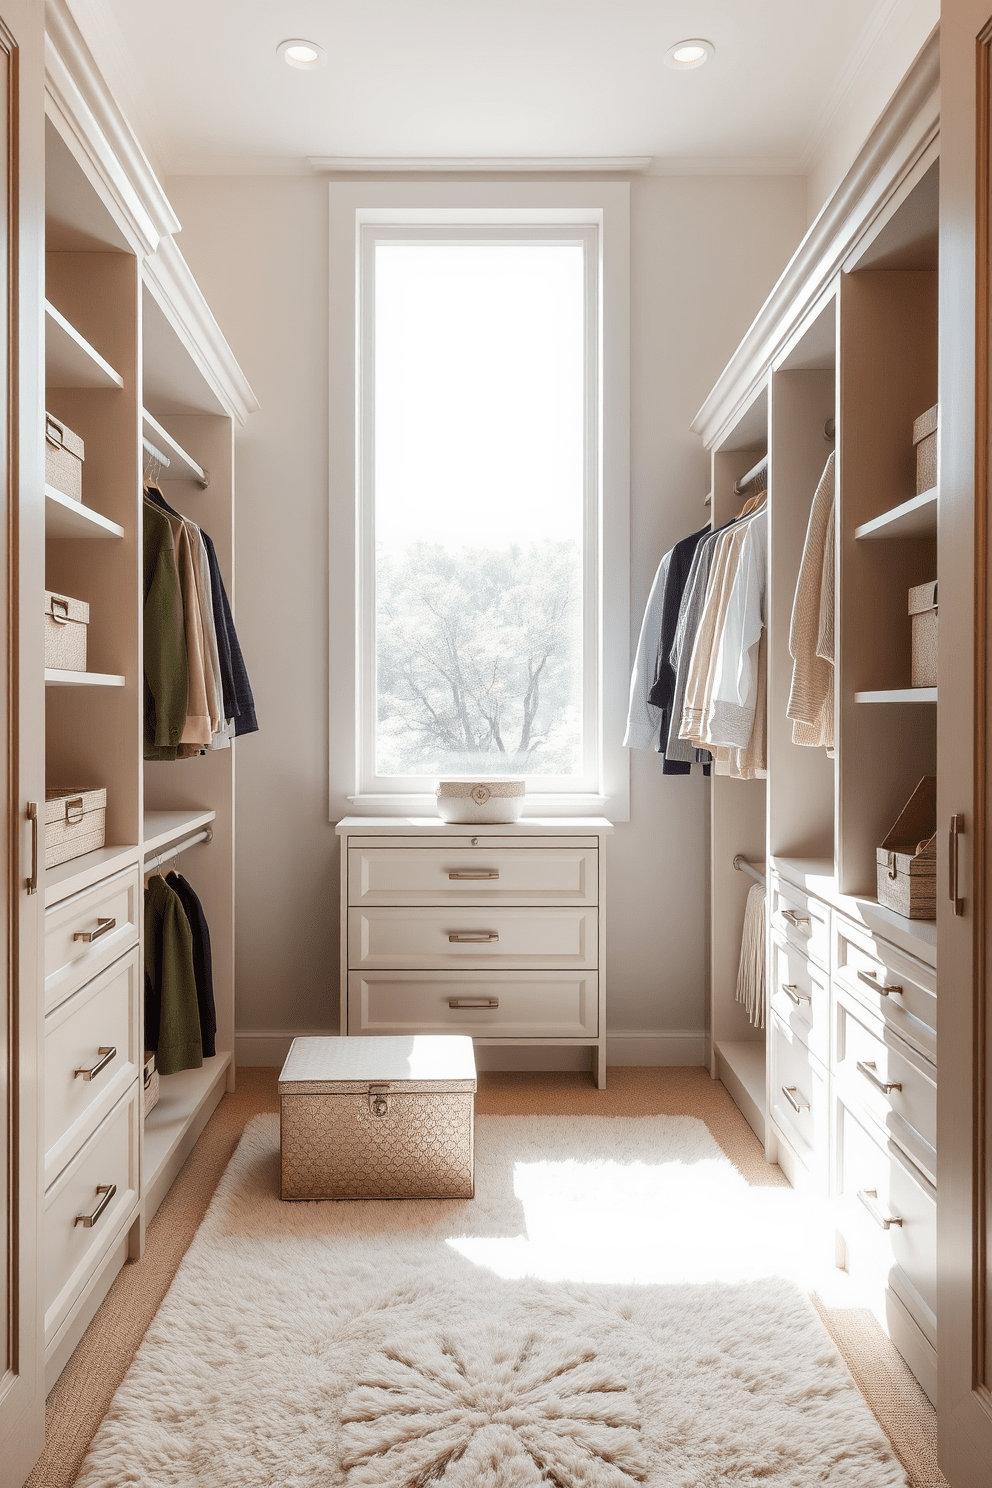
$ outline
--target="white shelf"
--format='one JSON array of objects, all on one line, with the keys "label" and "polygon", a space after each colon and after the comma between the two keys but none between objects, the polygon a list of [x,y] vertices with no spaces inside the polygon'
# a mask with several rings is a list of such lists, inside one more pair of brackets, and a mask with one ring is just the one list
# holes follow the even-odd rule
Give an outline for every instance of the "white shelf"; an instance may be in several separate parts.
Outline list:
[{"label": "white shelf", "polygon": [[763,1143],[765,1139],[766,1076],[765,1069],[765,1044],[763,1040],[742,1042],[723,1042],[715,1044],[715,1051],[718,1075],[758,1138]]},{"label": "white shelf", "polygon": [[46,686],[56,686],[125,687],[126,679],[124,675],[74,671],[50,668],[45,668],[44,679]]},{"label": "white shelf", "polygon": [[48,388],[102,388],[123,389],[123,378],[46,299],[45,306],[45,383]]},{"label": "white shelf", "polygon": [[855,536],[858,540],[937,536],[937,488],[933,488],[868,521],[855,529]]},{"label": "white shelf", "polygon": [[145,854],[160,852],[192,833],[203,828],[216,819],[216,810],[207,808],[179,811],[145,811],[143,822],[143,846]]},{"label": "white shelf", "polygon": [[142,428],[144,437],[170,460],[168,468],[160,478],[193,480],[205,488],[209,483],[209,475],[183,448],[173,437],[147,410],[142,409]]},{"label": "white shelf", "polygon": [[94,883],[137,861],[140,851],[137,845],[125,845],[100,848],[44,871],[45,903],[47,907],[89,887]]},{"label": "white shelf", "polygon": [[45,485],[45,530],[47,538],[66,539],[120,539],[125,535],[123,527],[82,504],[68,497],[51,486]]},{"label": "white shelf", "polygon": [[937,703],[937,687],[923,688],[911,688],[856,692],[855,701],[860,703]]},{"label": "white shelf", "polygon": [[196,1141],[214,1107],[221,1097],[231,1059],[231,1052],[223,1052],[205,1060],[201,1068],[160,1077],[160,1096],[156,1105],[144,1121],[142,1192],[145,1198],[145,1224],[150,1221]]}]

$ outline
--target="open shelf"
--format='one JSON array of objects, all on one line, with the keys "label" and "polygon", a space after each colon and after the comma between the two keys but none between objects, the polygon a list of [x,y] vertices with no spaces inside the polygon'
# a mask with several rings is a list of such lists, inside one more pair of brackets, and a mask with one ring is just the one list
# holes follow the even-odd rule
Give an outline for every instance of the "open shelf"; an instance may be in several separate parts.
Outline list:
[{"label": "open shelf", "polygon": [[147,410],[142,409],[142,430],[144,438],[169,460],[168,471],[163,471],[161,478],[193,480],[205,488],[209,485],[209,475]]},{"label": "open shelf", "polygon": [[910,688],[855,692],[855,702],[862,703],[937,703],[937,687],[918,687]]},{"label": "open shelf", "polygon": [[765,1043],[763,1039],[754,1041],[731,1041],[716,1043],[715,1050],[718,1077],[725,1086],[760,1141],[765,1142],[765,1121],[764,1114],[766,1102]]},{"label": "open shelf", "polygon": [[84,889],[138,860],[139,850],[137,845],[120,846],[107,846],[97,849],[44,871],[45,899],[46,907]]},{"label": "open shelf", "polygon": [[105,674],[86,671],[82,672],[50,668],[45,668],[44,679],[46,686],[125,687],[126,677],[118,674]]},{"label": "open shelf", "polygon": [[145,853],[160,852],[192,833],[203,828],[216,819],[216,811],[208,808],[181,811],[145,811],[143,821],[143,845]]},{"label": "open shelf", "polygon": [[45,384],[51,388],[101,388],[124,389],[124,379],[46,299],[45,304]]},{"label": "open shelf", "polygon": [[933,488],[862,524],[855,529],[856,540],[916,537],[935,537],[937,532],[937,488]]},{"label": "open shelf", "polygon": [[45,537],[59,539],[118,539],[124,536],[123,527],[53,488],[45,485]]},{"label": "open shelf", "polygon": [[145,1224],[151,1219],[193,1147],[221,1094],[231,1060],[231,1052],[223,1052],[204,1060],[203,1067],[160,1077],[160,1098],[144,1122],[144,1144],[142,1190],[146,1199]]}]

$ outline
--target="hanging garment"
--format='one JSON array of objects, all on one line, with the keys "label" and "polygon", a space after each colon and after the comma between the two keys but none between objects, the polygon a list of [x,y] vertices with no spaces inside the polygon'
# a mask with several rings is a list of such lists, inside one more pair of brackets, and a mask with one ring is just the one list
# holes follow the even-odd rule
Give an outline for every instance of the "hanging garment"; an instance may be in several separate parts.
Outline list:
[{"label": "hanging garment", "polygon": [[698,747],[704,743],[702,727],[709,700],[713,666],[736,575],[738,555],[743,541],[744,531],[741,524],[736,524],[723,533],[716,546],[688,668],[682,716],[678,736]]},{"label": "hanging garment", "polygon": [[159,750],[176,750],[186,721],[188,701],[188,670],[182,597],[172,528],[164,514],[146,501],[143,505],[143,640],[145,757],[156,758]]},{"label": "hanging garment", "polygon": [[761,510],[741,523],[743,531],[724,620],[711,665],[700,735],[709,744],[746,750],[754,728],[758,689],[758,648],[766,623],[768,528],[767,510]]},{"label": "hanging garment", "polygon": [[216,1052],[216,1013],[212,977],[212,960],[209,928],[200,900],[186,879],[174,871],[166,877],[166,883],[178,896],[188,921],[192,937],[193,962],[203,1057],[213,1057]]},{"label": "hanging garment", "polygon": [[753,1026],[764,1029],[766,1000],[765,969],[765,911],[766,889],[756,882],[750,889],[746,901],[737,984],[736,1000],[743,1005]]},{"label": "hanging garment", "polygon": [[201,532],[209,563],[222,678],[225,716],[234,723],[234,735],[238,736],[258,730],[254,699],[215,549],[212,539],[205,532]]},{"label": "hanging garment", "polygon": [[146,887],[144,913],[145,953],[145,1047],[156,1052],[156,1066],[163,1076],[202,1066],[202,1046],[191,928],[179,897],[160,875],[154,873]]},{"label": "hanging garment", "polygon": [[145,757],[155,759],[176,759],[181,745],[205,746],[211,741],[210,720],[206,694],[203,640],[191,544],[182,518],[166,511],[146,497],[142,507],[145,514],[155,511],[164,516],[172,531],[175,558],[182,600],[188,684],[187,712],[178,744],[145,751]]},{"label": "hanging garment", "polygon": [[662,708],[649,703],[649,695],[655,679],[666,585],[672,554],[670,550],[662,557],[649,594],[642,621],[631,675],[627,726],[623,743],[625,747],[642,750],[651,749],[658,737],[662,719]]},{"label": "hanging garment", "polygon": [[203,641],[205,684],[212,737],[219,733],[226,720],[223,709],[223,695],[219,656],[212,600],[212,587],[208,560],[200,529],[186,518],[184,522],[191,544]]},{"label": "hanging garment", "polygon": [[698,547],[713,534],[707,526],[676,543],[672,551],[665,588],[655,679],[649,694],[649,704],[661,710],[657,749],[665,756],[663,774],[690,774],[692,763],[699,757],[694,751],[670,751],[665,744],[678,737],[678,730],[671,727],[675,711],[676,674],[671,657],[684,596]]},{"label": "hanging garment", "polygon": [[796,744],[824,748],[832,754],[834,739],[834,634],[835,454],[831,452],[813,499],[794,600],[790,631],[790,651],[794,664],[787,715],[793,722],[793,740]]}]

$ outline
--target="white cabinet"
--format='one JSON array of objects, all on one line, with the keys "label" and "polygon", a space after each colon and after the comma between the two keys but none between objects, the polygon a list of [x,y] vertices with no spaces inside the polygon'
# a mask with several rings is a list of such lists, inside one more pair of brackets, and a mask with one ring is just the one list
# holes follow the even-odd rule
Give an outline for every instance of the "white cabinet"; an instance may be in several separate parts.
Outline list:
[{"label": "white cabinet", "polygon": [[337,827],[342,845],[342,910],[341,1029],[348,1035],[469,1032],[478,1044],[588,1046],[599,1086],[606,1086],[603,937],[605,837],[613,828],[604,820],[523,821],[501,826],[471,827],[431,820],[346,818]]}]

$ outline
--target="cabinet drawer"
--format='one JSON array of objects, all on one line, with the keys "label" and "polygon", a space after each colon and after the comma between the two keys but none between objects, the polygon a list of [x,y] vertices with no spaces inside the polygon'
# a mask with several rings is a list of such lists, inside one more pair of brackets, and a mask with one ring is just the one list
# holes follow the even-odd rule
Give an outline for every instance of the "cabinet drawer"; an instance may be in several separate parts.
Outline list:
[{"label": "cabinet drawer", "polygon": [[829,1058],[829,979],[827,973],[800,950],[776,934],[771,937],[769,1006],[803,1043],[826,1064]]},{"label": "cabinet drawer", "polygon": [[598,851],[568,846],[543,849],[489,849],[466,847],[350,848],[348,855],[349,904],[356,905],[426,905],[511,903],[518,905],[593,905],[598,901]]},{"label": "cabinet drawer", "polygon": [[865,1006],[882,1018],[907,1042],[935,1063],[937,1016],[936,976],[934,970],[863,927],[835,914],[833,921],[833,959],[832,976],[837,987],[848,991]]},{"label": "cabinet drawer", "polygon": [[823,968],[829,970],[830,943],[829,932],[830,911],[827,905],[773,874],[771,892],[770,922],[773,930]]},{"label": "cabinet drawer", "polygon": [[[139,1073],[138,949],[134,946],[127,954],[59,1005],[45,1020],[45,1184],[49,1184]],[[94,1071],[91,1079],[79,1071]]]},{"label": "cabinet drawer", "polygon": [[827,1075],[825,1068],[785,1023],[772,1012],[769,1048],[770,1072],[770,1110],[775,1123],[795,1149],[812,1176],[822,1182],[827,1174],[829,1115]]},{"label": "cabinet drawer", "polygon": [[349,910],[349,964],[355,969],[499,968],[597,968],[598,912],[594,909],[510,909],[503,906],[473,909],[456,906],[449,909],[429,908],[414,909],[382,907]]},{"label": "cabinet drawer", "polygon": [[50,907],[45,913],[45,1005],[48,1010],[90,980],[138,940],[138,926],[142,908],[139,868],[136,864],[82,892]]},{"label": "cabinet drawer", "polygon": [[[42,1238],[46,1344],[55,1334],[88,1279],[112,1245],[123,1224],[130,1219],[138,1198],[138,1084],[134,1083],[47,1192],[45,1199]],[[79,1216],[94,1217],[108,1190],[115,1185],[116,1191],[90,1227],[76,1221]]]},{"label": "cabinet drawer", "polygon": [[493,972],[409,972],[350,972],[348,990],[348,1034],[467,1033],[482,1037],[596,1037],[598,1033],[598,978],[596,973],[543,972],[537,973]]},{"label": "cabinet drawer", "polygon": [[835,1004],[835,1071],[844,1083],[853,1103],[862,1106],[934,1184],[937,1180],[936,1160],[936,1068],[890,1029],[883,1019],[872,1014],[848,992],[838,988]]},{"label": "cabinet drawer", "polygon": [[849,1100],[840,1088],[834,1095],[835,1121],[836,1181],[838,1224],[848,1246],[882,1273],[888,1284],[913,1317],[930,1343],[936,1347],[936,1190],[891,1141],[887,1140]]}]

